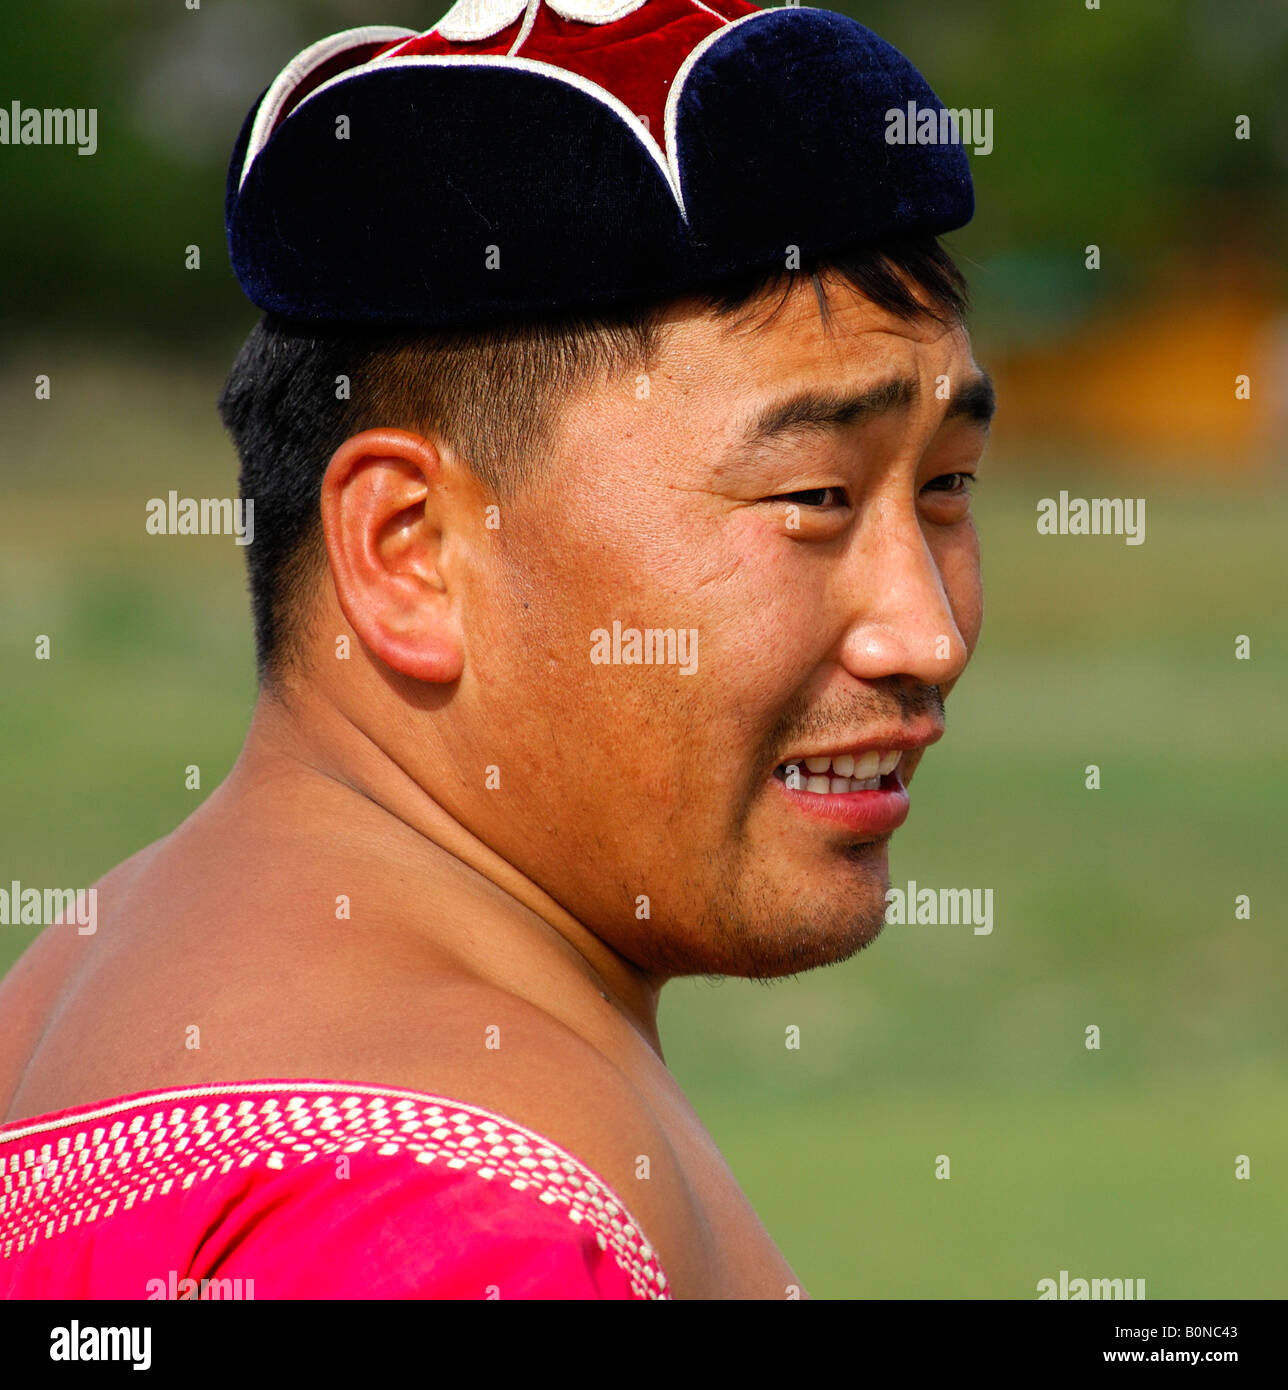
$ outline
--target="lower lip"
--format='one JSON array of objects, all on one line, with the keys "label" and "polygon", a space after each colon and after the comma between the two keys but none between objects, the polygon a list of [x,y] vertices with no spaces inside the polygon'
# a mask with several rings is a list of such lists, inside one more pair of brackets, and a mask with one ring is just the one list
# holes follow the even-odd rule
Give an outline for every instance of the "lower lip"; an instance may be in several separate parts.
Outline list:
[{"label": "lower lip", "polygon": [[883,779],[883,785],[878,789],[844,793],[811,793],[801,789],[793,789],[777,777],[769,779],[794,807],[818,820],[849,831],[871,836],[889,835],[903,824],[909,812],[909,795],[896,772]]}]

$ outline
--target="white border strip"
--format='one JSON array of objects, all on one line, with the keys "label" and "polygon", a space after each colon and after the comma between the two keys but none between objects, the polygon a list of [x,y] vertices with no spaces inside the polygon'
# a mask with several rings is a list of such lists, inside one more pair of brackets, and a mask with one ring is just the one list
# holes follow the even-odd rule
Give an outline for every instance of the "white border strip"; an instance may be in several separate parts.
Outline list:
[{"label": "white border strip", "polygon": [[772,9],[755,12],[726,23],[725,27],[714,31],[698,43],[689,53],[673,78],[666,102],[664,120],[664,139],[671,184],[686,224],[688,219],[684,198],[676,135],[679,101],[686,82],[698,59],[733,30],[749,22],[765,18],[780,12]]},{"label": "white border strip", "polygon": [[254,121],[238,185],[240,189],[255,158],[267,142],[280,113],[292,94],[309,74],[343,51],[373,43],[418,37],[417,31],[392,26],[365,26],[342,31],[321,40],[300,52],[278,75],[263,98]]},{"label": "white border strip", "polygon": [[540,6],[541,0],[528,0],[524,14],[523,22],[517,35],[506,56],[515,56],[531,33],[535,25]]},{"label": "white border strip", "polygon": [[663,177],[682,215],[684,211],[677,181],[662,149],[644,130],[635,114],[617,97],[606,89],[584,77],[548,63],[525,58],[497,55],[417,55],[404,58],[379,58],[341,74],[323,83],[306,96],[295,109],[300,110],[316,97],[341,83],[366,75],[376,67],[391,69],[395,67],[496,67],[527,72],[569,85],[598,101],[618,116],[645,149]]}]

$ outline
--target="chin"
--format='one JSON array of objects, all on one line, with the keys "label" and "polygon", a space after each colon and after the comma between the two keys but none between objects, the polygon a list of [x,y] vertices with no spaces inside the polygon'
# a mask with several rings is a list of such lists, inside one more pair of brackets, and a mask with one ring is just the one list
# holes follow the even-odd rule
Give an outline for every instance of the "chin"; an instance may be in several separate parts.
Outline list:
[{"label": "chin", "polygon": [[724,920],[718,933],[676,949],[666,973],[677,975],[707,975],[764,980],[787,977],[848,960],[874,942],[884,928],[884,893],[879,902],[857,911],[852,903],[844,918],[817,916],[803,920],[799,901],[792,912],[777,922]]},{"label": "chin", "polygon": [[644,971],[662,978],[705,975],[755,979],[782,978],[847,960],[876,941],[884,926],[889,879],[886,863],[887,838],[832,848],[824,860],[815,859],[806,866],[774,861],[754,852],[732,858],[721,880],[693,877],[676,889],[672,901],[652,918],[652,931],[616,941],[618,949]]},{"label": "chin", "polygon": [[880,916],[873,920],[866,917],[849,925],[843,931],[815,931],[807,933],[792,933],[756,943],[756,948],[746,954],[742,970],[726,972],[752,979],[779,978],[847,961],[875,942],[884,927],[884,903]]}]

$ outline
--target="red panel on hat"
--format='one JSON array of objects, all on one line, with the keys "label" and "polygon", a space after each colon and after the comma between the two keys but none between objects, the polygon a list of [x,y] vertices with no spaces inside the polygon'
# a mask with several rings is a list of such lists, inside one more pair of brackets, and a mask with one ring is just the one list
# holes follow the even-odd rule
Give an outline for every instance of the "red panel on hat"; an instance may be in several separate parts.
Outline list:
[{"label": "red panel on hat", "polygon": [[[593,81],[618,98],[635,114],[647,118],[649,131],[660,148],[664,145],[664,110],[672,81],[687,56],[698,43],[731,20],[762,11],[745,0],[719,0],[715,5],[690,0],[647,0],[646,4],[610,24],[591,24],[562,18],[542,3],[527,38],[512,56],[548,63]],[[517,21],[482,41],[466,43],[449,41],[433,31],[410,40],[397,49],[398,57],[421,55],[509,54],[521,31],[525,16],[521,14]]]},{"label": "red panel on hat", "polygon": [[565,20],[543,5],[530,35],[520,50],[520,57],[555,63],[598,84],[619,98],[635,115],[647,118],[649,132],[660,146],[664,140],[664,109],[672,80],[690,51],[710,33],[725,26],[721,20],[692,4],[691,0],[649,0],[644,6],[610,25],[594,26]]}]

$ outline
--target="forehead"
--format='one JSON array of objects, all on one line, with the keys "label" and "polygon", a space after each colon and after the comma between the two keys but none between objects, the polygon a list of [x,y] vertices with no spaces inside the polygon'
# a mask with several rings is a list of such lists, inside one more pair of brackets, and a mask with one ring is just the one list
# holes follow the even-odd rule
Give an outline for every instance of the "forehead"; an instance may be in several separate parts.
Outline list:
[{"label": "forehead", "polygon": [[962,324],[945,325],[928,318],[908,322],[873,302],[848,283],[834,279],[815,282],[798,277],[784,299],[782,291],[767,291],[732,315],[721,315],[706,307],[678,306],[666,317],[656,365],[666,381],[762,391],[880,376],[907,376],[933,366],[943,370],[949,363],[961,370],[973,365],[968,336]]},{"label": "forehead", "polygon": [[[906,419],[923,417],[929,430],[945,408],[936,378],[948,376],[952,391],[978,374],[964,326],[925,319],[909,322],[881,308],[847,283],[825,280],[826,319],[811,280],[799,278],[784,300],[782,290],[770,291],[729,316],[690,303],[673,306],[663,319],[658,348],[646,372],[599,382],[564,410],[564,441],[572,468],[591,461],[598,476],[633,474],[641,485],[647,476],[675,481],[719,464],[721,452],[739,448],[765,409],[801,393],[855,393],[888,382],[913,383]],[[640,454],[667,468],[638,474]]]}]

